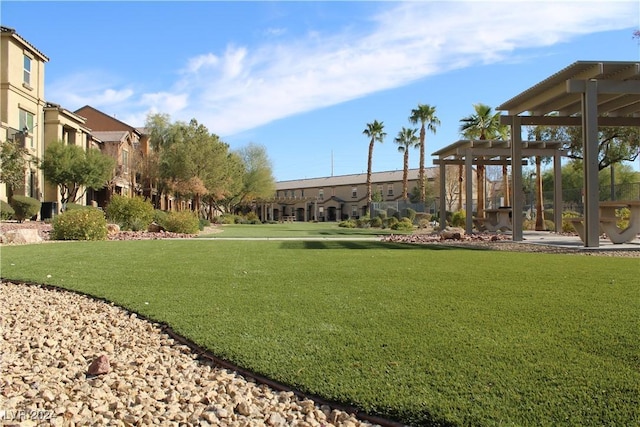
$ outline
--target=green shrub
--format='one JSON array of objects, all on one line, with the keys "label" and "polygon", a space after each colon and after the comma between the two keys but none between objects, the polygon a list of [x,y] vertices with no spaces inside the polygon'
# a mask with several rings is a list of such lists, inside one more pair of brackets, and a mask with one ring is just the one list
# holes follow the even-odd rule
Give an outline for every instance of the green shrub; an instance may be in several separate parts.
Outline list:
[{"label": "green shrub", "polygon": [[379,209],[377,210],[376,211],[376,216],[380,218],[383,222],[388,216],[386,210],[383,210]]},{"label": "green shrub", "polygon": [[391,229],[395,230],[404,231],[408,231],[413,230],[413,225],[412,220],[406,217],[403,217],[402,219],[391,226]]},{"label": "green shrub", "polygon": [[416,216],[417,214],[415,210],[411,208],[407,208],[406,211],[406,217],[410,219],[412,223],[416,218]]},{"label": "green shrub", "polygon": [[51,237],[55,240],[105,240],[107,236],[107,222],[102,211],[93,207],[88,207],[84,209],[72,209],[54,217],[52,224],[52,232]]},{"label": "green shrub", "polygon": [[371,218],[370,221],[370,227],[379,228],[381,228],[383,224],[383,223],[382,219],[378,216],[377,217]]},{"label": "green shrub", "polygon": [[564,211],[562,214],[562,232],[567,233],[573,233],[575,232],[575,228],[573,226],[571,222],[567,221],[567,218],[581,217],[582,215],[580,213],[573,211]]},{"label": "green shrub", "polygon": [[545,224],[546,230],[551,231],[555,231],[555,225],[553,221],[548,219],[545,219]]},{"label": "green shrub", "polygon": [[431,214],[422,212],[416,214],[414,222],[418,225],[419,228],[427,228],[430,226]]},{"label": "green shrub", "polygon": [[356,223],[355,221],[351,219],[346,219],[348,220],[341,221],[338,225],[339,227],[348,228],[356,228]]},{"label": "green shrub", "polygon": [[398,218],[394,217],[396,216],[391,216],[389,217],[383,221],[383,228],[393,228],[394,225],[398,222]]},{"label": "green shrub", "polygon": [[199,230],[199,219],[195,214],[189,211],[183,211],[179,212],[170,212],[163,225],[166,231],[170,232],[188,234],[197,234]]},{"label": "green shrub", "polygon": [[153,213],[153,221],[151,221],[163,227],[164,227],[165,222],[169,214],[168,212],[161,210],[156,209]]},{"label": "green shrub", "polygon": [[36,199],[26,196],[13,196],[10,202],[10,204],[14,211],[13,218],[21,222],[36,215],[40,212],[41,206],[41,202]]},{"label": "green shrub", "polygon": [[142,230],[146,230],[150,223],[153,221],[155,212],[152,204],[141,197],[135,197],[131,198],[118,195],[114,195],[107,206],[106,211],[107,218],[111,221],[118,224],[122,230],[131,230],[135,231]]},{"label": "green shrub", "polygon": [[12,218],[14,214],[14,210],[9,203],[5,202],[4,200],[0,200],[0,220],[8,220]]},{"label": "green shrub", "polygon": [[451,225],[454,227],[464,227],[466,224],[466,211],[464,210],[458,210],[460,211],[453,212],[451,218]]},{"label": "green shrub", "polygon": [[199,218],[199,230],[202,231],[205,229],[203,228],[210,226],[210,224],[209,220],[201,218],[200,220]]},{"label": "green shrub", "polygon": [[92,207],[85,206],[75,203],[67,203],[65,207],[65,211],[75,210],[79,209],[90,208]]},{"label": "green shrub", "polygon": [[364,216],[355,220],[356,222],[356,227],[359,228],[369,228],[370,226],[370,219],[368,216]]},{"label": "green shrub", "polygon": [[214,223],[221,224],[235,224],[236,222],[236,215],[226,213],[221,215],[214,218]]}]

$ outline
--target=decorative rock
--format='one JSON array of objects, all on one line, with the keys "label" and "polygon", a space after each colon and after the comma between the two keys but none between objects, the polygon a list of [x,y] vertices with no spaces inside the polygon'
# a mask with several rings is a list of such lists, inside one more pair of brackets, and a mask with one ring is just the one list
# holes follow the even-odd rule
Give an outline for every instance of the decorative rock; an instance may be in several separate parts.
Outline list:
[{"label": "decorative rock", "polygon": [[6,243],[21,244],[26,244],[39,243],[43,241],[39,234],[37,229],[14,229],[16,230],[11,230],[4,233],[4,239]]},{"label": "decorative rock", "polygon": [[120,231],[120,226],[117,224],[107,224],[107,232],[109,236],[115,235],[119,233]]},{"label": "decorative rock", "polygon": [[110,364],[108,359],[106,355],[101,355],[93,361],[89,367],[88,371],[88,375],[98,375],[107,374],[110,370]]},{"label": "decorative rock", "polygon": [[163,227],[155,222],[152,222],[148,227],[147,231],[149,232],[156,233],[165,231],[164,227]]},{"label": "decorative rock", "polygon": [[[4,400],[1,409],[41,408],[54,414],[50,425],[162,425],[313,426],[328,425],[325,414],[309,399],[300,399],[290,392],[280,392],[247,379],[232,371],[216,367],[199,359],[190,349],[165,335],[159,326],[144,320],[113,305],[71,293],[50,291],[45,288],[1,282],[0,287],[0,317],[13,327],[3,332],[3,349],[11,376],[2,379]],[[84,381],[87,363],[102,352],[106,353],[91,362],[88,376],[112,371],[110,375],[91,377]],[[339,418],[354,421],[347,413]],[[333,408],[323,406],[328,415]],[[366,423],[356,423],[357,427],[371,425]]]}]

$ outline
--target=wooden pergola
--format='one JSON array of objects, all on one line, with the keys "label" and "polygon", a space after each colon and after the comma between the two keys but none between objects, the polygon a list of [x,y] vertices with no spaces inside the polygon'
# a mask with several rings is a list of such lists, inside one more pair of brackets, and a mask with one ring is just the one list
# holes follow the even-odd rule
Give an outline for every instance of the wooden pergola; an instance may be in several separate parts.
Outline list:
[{"label": "wooden pergola", "polygon": [[[553,158],[554,172],[554,222],[558,225],[561,221],[562,210],[561,171],[561,157],[564,153],[561,142],[553,141],[523,141],[519,157],[513,157],[512,142],[500,140],[460,140],[433,153],[435,164],[440,166],[440,218],[446,218],[445,187],[447,165],[464,165],[465,201],[466,220],[465,227],[467,233],[471,233],[473,225],[473,166],[482,165],[513,165],[512,159],[519,158],[518,167],[513,169],[521,170],[521,166],[528,163],[522,158],[540,156]],[[513,186],[513,199],[520,198],[522,201],[522,194],[519,190],[521,186]],[[441,228],[444,228],[445,222],[440,220]],[[514,206],[513,212],[521,212],[522,208],[517,211]],[[522,228],[522,218],[518,225]],[[477,183],[478,186],[485,183]],[[513,215],[514,218],[519,215]]]},{"label": "wooden pergola", "polygon": [[[599,247],[599,239],[598,126],[640,126],[640,62],[593,61],[579,61],[572,64],[502,104],[496,108],[507,113],[501,117],[501,123],[511,126],[511,159],[521,159],[524,155],[524,145],[522,139],[522,126],[534,125],[561,126],[582,126],[584,166],[584,201],[585,247]],[[522,216],[513,214],[513,241],[523,240],[522,227]],[[522,188],[522,166],[512,168],[512,189]],[[522,195],[515,191],[512,204],[513,212],[521,212],[524,204]],[[556,116],[548,116],[554,112]]]}]

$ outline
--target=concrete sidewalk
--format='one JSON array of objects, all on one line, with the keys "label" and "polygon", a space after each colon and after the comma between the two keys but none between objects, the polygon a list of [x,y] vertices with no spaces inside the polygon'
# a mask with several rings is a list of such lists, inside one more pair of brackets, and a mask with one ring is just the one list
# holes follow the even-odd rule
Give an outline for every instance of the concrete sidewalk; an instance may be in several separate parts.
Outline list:
[{"label": "concrete sidewalk", "polygon": [[606,237],[599,238],[599,247],[585,247],[581,239],[576,235],[557,234],[553,232],[543,231],[523,231],[523,244],[530,244],[547,245],[568,248],[590,250],[640,250],[640,238],[638,237],[630,242],[621,244],[614,244]]}]

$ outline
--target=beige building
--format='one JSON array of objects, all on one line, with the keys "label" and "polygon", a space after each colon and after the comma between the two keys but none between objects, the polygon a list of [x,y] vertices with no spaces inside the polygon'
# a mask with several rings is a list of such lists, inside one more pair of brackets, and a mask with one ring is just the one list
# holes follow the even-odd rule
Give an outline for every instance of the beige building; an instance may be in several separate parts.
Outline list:
[{"label": "beige building", "polygon": [[[47,102],[44,107],[44,141],[45,151],[49,144],[57,141],[61,141],[67,145],[75,145],[80,147],[85,150],[92,148],[101,149],[101,142],[91,134],[91,130],[86,125],[86,119],[54,103]],[[45,181],[43,187],[43,219],[47,219],[50,213],[57,214],[60,210],[61,206],[60,193],[58,187]],[[81,188],[79,193],[82,197],[74,203],[85,205],[91,201],[84,192],[85,188]]]},{"label": "beige building", "polygon": [[[20,36],[14,29],[2,26],[0,32],[0,141],[19,141],[21,145],[27,149],[30,155],[25,174],[23,185],[14,189],[14,194],[25,195],[41,200],[43,195],[44,178],[36,159],[41,159],[44,151],[44,108],[45,104],[44,85],[45,65],[49,58]],[[8,190],[5,184],[0,184],[0,199],[7,200]]]},{"label": "beige building", "polygon": [[[368,214],[366,173],[356,174],[276,182],[276,194],[274,198],[258,204],[258,215],[264,220],[327,221],[338,221],[349,218],[358,218]],[[377,194],[383,202],[402,202],[403,184],[403,170],[376,172],[372,173],[372,193]],[[408,174],[408,189],[409,195],[418,182],[419,169],[409,169]],[[433,186],[433,181],[438,177],[438,168],[426,168],[427,186]],[[427,203],[426,210],[432,210]],[[424,206],[416,210],[424,210]]]}]

